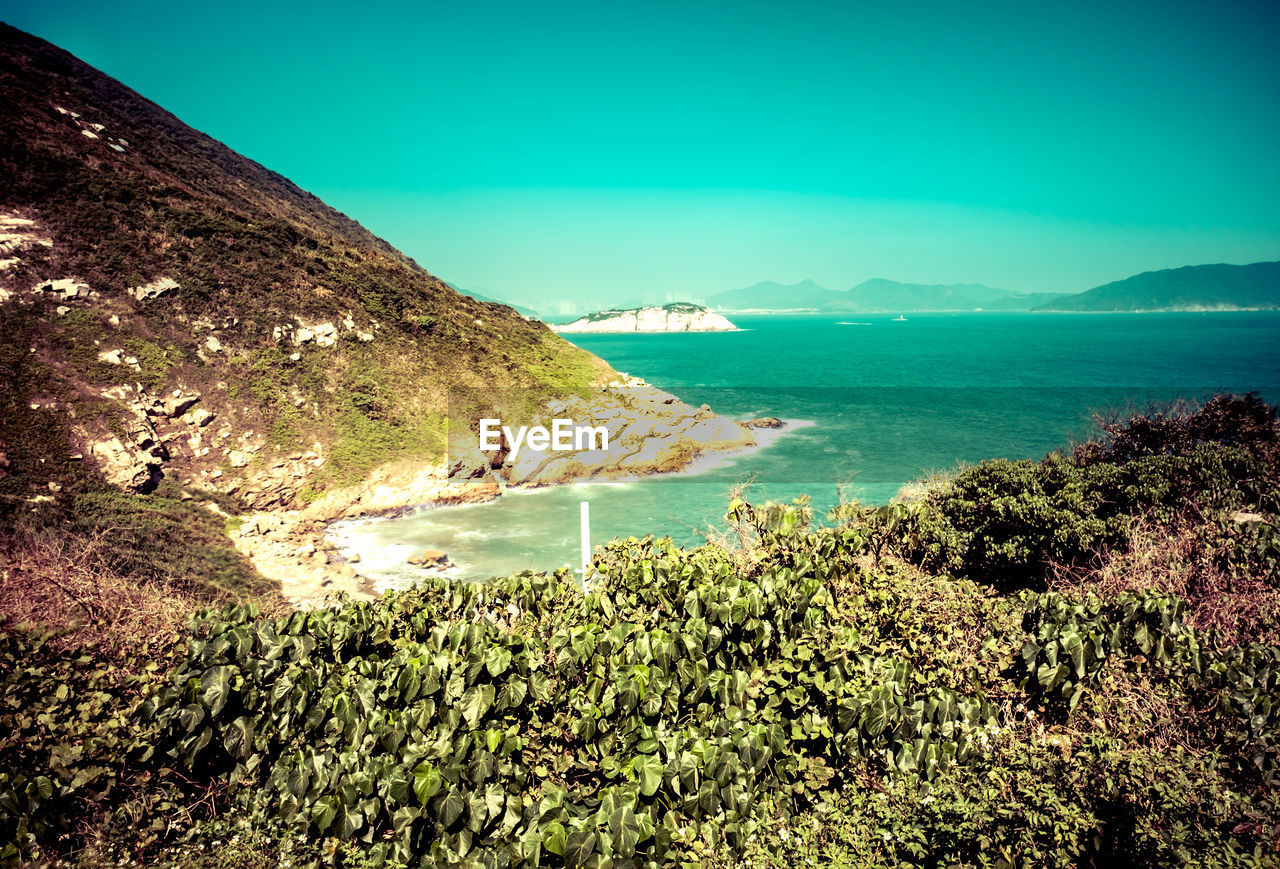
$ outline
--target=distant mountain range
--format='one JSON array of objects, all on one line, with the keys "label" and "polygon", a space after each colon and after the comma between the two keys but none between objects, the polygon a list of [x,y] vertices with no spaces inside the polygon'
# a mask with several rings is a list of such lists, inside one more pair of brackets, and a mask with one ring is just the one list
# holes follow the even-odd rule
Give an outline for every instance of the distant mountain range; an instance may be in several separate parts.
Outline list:
[{"label": "distant mountain range", "polygon": [[770,281],[760,282],[750,287],[718,293],[707,300],[710,306],[730,311],[807,309],[827,313],[851,313],[998,310],[1027,310],[1056,300],[1057,294],[1029,294],[993,288],[977,284],[946,284],[934,285],[911,283],[875,278],[863,282],[848,290],[827,289],[809,279],[789,286]]},{"label": "distant mountain range", "polygon": [[1246,265],[1210,264],[1146,272],[1097,287],[1076,295],[1060,297],[1033,309],[1044,311],[1119,311],[1280,310],[1280,262],[1260,262]]},{"label": "distant mountain range", "polygon": [[448,286],[456,292],[482,302],[507,306],[512,308],[525,317],[533,319],[542,319],[542,315],[534,309],[517,305],[488,296],[475,291],[459,287],[446,282]]},{"label": "distant mountain range", "polygon": [[1023,293],[973,284],[917,284],[878,278],[868,280],[848,290],[831,290],[809,280],[790,285],[769,281],[712,295],[707,301],[711,308],[729,312],[803,310],[835,314],[946,311],[1076,311],[1080,312],[1151,311],[1280,310],[1280,262],[1264,262],[1247,265],[1199,265],[1147,272],[1078,293]]}]

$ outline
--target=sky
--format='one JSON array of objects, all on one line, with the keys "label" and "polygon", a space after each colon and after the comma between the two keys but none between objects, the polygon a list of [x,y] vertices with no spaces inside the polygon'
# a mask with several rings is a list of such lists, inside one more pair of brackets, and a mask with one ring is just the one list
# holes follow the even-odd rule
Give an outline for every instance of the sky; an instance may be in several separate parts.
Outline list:
[{"label": "sky", "polygon": [[1147,270],[1199,263],[1280,260],[1280,10],[1274,2],[885,3],[811,2],[412,3],[198,4],[0,0],[0,19],[61,46],[173,112],[182,120],[287,177],[352,217],[455,285],[535,306],[562,299],[599,307],[635,299],[699,298],[766,280],[847,288],[873,276],[928,283],[969,282],[1022,291],[1077,291]]}]

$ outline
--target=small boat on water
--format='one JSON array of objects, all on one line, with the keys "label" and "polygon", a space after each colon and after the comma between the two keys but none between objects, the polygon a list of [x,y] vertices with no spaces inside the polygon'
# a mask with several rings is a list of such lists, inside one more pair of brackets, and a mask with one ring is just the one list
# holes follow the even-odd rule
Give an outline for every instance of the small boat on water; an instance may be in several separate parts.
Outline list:
[{"label": "small boat on water", "polygon": [[891,320],[894,322],[904,322],[908,319],[904,315],[900,313],[898,317]]}]

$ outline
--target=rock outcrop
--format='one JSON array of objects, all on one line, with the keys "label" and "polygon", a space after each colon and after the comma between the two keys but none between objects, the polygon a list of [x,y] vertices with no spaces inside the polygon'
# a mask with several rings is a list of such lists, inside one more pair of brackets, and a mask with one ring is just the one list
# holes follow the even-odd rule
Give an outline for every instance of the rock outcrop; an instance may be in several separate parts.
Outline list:
[{"label": "rock outcrop", "polygon": [[685,303],[673,303],[668,305],[616,310],[606,310],[590,314],[571,323],[553,327],[557,332],[566,333],[650,332],[691,332],[737,331],[737,327],[727,319],[701,306]]},{"label": "rock outcrop", "polygon": [[[740,451],[758,445],[752,431],[743,424],[714,413],[706,404],[697,409],[635,378],[627,378],[624,386],[607,386],[585,398],[556,399],[548,403],[536,419],[520,420],[527,427],[553,428],[556,419],[584,432],[563,450],[553,442],[545,449],[533,448],[529,441],[518,447],[502,432],[498,449],[484,452],[479,436],[470,430],[457,432],[450,440],[451,470],[458,478],[482,478],[491,472],[511,487],[535,488],[578,480],[634,477],[685,470],[698,458],[708,454]],[[504,412],[495,408],[494,413],[501,419]]]},{"label": "rock outcrop", "polygon": [[76,427],[76,433],[88,454],[108,481],[126,491],[140,493],[151,491],[163,476],[163,466],[170,456],[166,443],[155,427],[143,403],[127,400],[127,386],[105,391],[102,397],[119,401],[122,411],[117,419],[117,428],[113,431],[94,430],[86,427]]},{"label": "rock outcrop", "polygon": [[71,278],[62,278],[43,282],[36,285],[32,291],[36,293],[48,293],[61,300],[88,299],[92,292],[90,287],[81,281]]},{"label": "rock outcrop", "polygon": [[142,286],[129,288],[127,292],[135,299],[140,302],[147,301],[164,295],[178,289],[180,285],[170,277],[164,277]]},{"label": "rock outcrop", "polygon": [[431,569],[442,570],[453,565],[446,553],[440,550],[428,549],[421,553],[410,556],[408,560],[409,565],[419,566],[425,569]]},{"label": "rock outcrop", "polygon": [[[46,234],[42,233],[35,221],[16,213],[0,212],[0,272],[11,269],[21,264],[22,258],[17,255],[35,247],[51,248],[53,243]],[[5,301],[14,294],[11,290],[0,288],[0,302]]]}]

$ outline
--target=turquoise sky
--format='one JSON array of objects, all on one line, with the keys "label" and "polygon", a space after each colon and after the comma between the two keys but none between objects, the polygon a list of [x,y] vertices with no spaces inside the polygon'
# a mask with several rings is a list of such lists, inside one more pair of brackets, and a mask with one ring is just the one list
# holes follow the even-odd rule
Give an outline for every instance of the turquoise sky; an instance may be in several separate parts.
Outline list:
[{"label": "turquoise sky", "polygon": [[1154,267],[1280,259],[1280,6],[1275,3],[668,3],[310,3],[287,10],[268,4],[0,2],[0,18],[69,50],[246,155],[292,178],[454,283],[510,299],[615,301],[675,295],[697,297],[767,279],[790,283],[809,277],[837,289],[877,276],[924,282],[974,281],[1019,290],[1078,290]]}]

